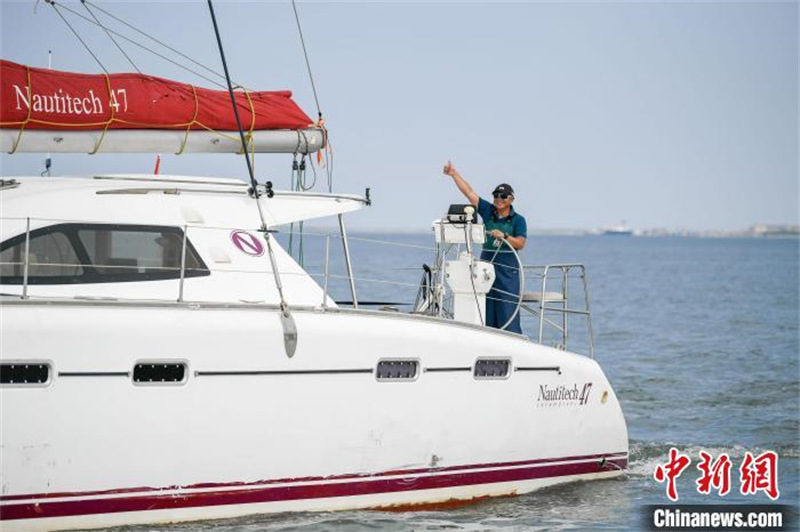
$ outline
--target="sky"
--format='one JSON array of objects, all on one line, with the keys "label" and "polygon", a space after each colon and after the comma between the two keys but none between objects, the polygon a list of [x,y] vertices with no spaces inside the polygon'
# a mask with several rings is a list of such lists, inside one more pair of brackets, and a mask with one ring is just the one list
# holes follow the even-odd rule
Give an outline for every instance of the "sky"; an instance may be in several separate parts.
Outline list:
[{"label": "sky", "polygon": [[[600,228],[625,222],[634,229],[738,230],[757,223],[798,224],[798,2],[784,2],[308,2],[297,3],[323,114],[327,119],[334,156],[334,192],[362,194],[370,186],[374,206],[349,216],[349,228],[367,230],[424,230],[452,204],[465,201],[441,169],[449,158],[482,197],[489,197],[494,186],[505,181],[516,189],[515,208],[526,217],[530,228]],[[252,90],[292,89],[297,101],[310,116],[317,114],[290,2],[216,1],[215,8],[232,77]],[[91,73],[102,70],[51,7],[43,2],[1,0],[0,54],[4,59],[44,68],[51,49],[54,69]],[[94,0],[99,6],[215,70],[222,70],[206,1],[156,2]],[[58,175],[152,172],[155,155],[74,155],[54,155],[53,172]],[[234,155],[162,155],[161,173],[248,178],[244,160]],[[109,71],[128,72],[133,68],[100,29],[64,13]],[[209,82],[131,45],[123,45],[138,67],[150,74],[208,87]],[[292,156],[263,154],[256,157],[256,177],[288,189]],[[42,154],[1,154],[1,175],[37,175],[44,169]],[[79,1],[63,0],[61,4],[82,11]],[[112,28],[133,37],[132,32],[109,22]]]}]

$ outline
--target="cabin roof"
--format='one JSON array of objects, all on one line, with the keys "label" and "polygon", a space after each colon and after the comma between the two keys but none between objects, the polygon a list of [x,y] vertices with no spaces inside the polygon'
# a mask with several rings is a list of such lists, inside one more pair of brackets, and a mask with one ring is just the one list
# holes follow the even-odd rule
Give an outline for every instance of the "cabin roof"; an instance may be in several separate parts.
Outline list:
[{"label": "cabin roof", "polygon": [[[261,225],[254,199],[248,195],[248,183],[237,179],[209,177],[130,174],[116,174],[85,177],[4,177],[5,182],[15,180],[19,185],[0,187],[0,216],[4,219],[31,218],[32,228],[58,221],[160,225],[202,225],[226,228],[257,229]],[[367,199],[354,195],[328,194],[276,190],[273,198],[262,195],[259,199],[268,227],[274,227],[291,223],[352,212],[366,205]],[[3,223],[3,238],[8,236],[7,226],[16,225]]]}]

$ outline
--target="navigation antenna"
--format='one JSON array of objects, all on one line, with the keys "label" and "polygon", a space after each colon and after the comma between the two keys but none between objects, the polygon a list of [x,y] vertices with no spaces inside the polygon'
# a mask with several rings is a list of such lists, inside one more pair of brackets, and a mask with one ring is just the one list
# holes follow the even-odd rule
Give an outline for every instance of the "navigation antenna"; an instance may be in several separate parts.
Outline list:
[{"label": "navigation antenna", "polygon": [[[251,186],[249,190],[250,195],[255,199],[261,223],[260,231],[264,234],[269,258],[280,300],[280,310],[281,324],[283,329],[285,350],[288,357],[293,357],[297,346],[297,328],[283,294],[283,289],[274,253],[272,248],[270,231],[267,226],[259,197],[258,184],[255,178],[253,168],[248,153],[247,144],[241,123],[220,35],[213,7],[212,0],[207,0],[212,20],[229,93],[241,141],[243,153],[247,164]],[[273,194],[270,181],[266,183],[267,197],[271,198]]]}]

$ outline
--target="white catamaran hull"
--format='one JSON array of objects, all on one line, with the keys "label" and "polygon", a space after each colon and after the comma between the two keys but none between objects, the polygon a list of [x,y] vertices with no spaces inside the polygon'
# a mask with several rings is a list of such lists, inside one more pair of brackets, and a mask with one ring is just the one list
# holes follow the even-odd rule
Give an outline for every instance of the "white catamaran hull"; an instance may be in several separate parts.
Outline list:
[{"label": "white catamaran hull", "polygon": [[[620,406],[602,370],[593,360],[525,341],[522,337],[439,319],[380,312],[294,309],[298,332],[297,354],[286,358],[277,308],[259,305],[120,303],[86,302],[4,300],[2,312],[2,359],[38,359],[51,365],[53,376],[45,387],[2,387],[2,489],[0,515],[3,531],[81,528],[241,516],[254,513],[434,505],[528,492],[541,487],[573,480],[614,477],[627,467],[627,432]],[[187,362],[188,372],[183,384],[136,384],[130,379],[134,364],[155,360]],[[374,372],[379,359],[418,359],[420,372],[414,381],[380,382]],[[508,378],[476,380],[472,371],[477,358],[508,357],[512,361]],[[37,333],[46,322],[48,334]]]}]

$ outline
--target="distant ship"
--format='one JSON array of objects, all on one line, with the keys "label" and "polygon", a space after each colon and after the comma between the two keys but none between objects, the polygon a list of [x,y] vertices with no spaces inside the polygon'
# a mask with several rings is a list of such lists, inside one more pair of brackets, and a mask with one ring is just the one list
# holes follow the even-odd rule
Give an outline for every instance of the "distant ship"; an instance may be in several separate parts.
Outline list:
[{"label": "distant ship", "polygon": [[800,226],[796,225],[759,224],[758,224],[751,227],[751,231],[754,236],[765,237],[796,237],[800,236]]},{"label": "distant ship", "polygon": [[621,236],[630,236],[634,233],[627,225],[624,220],[621,224],[604,229],[603,232],[604,235]]}]

